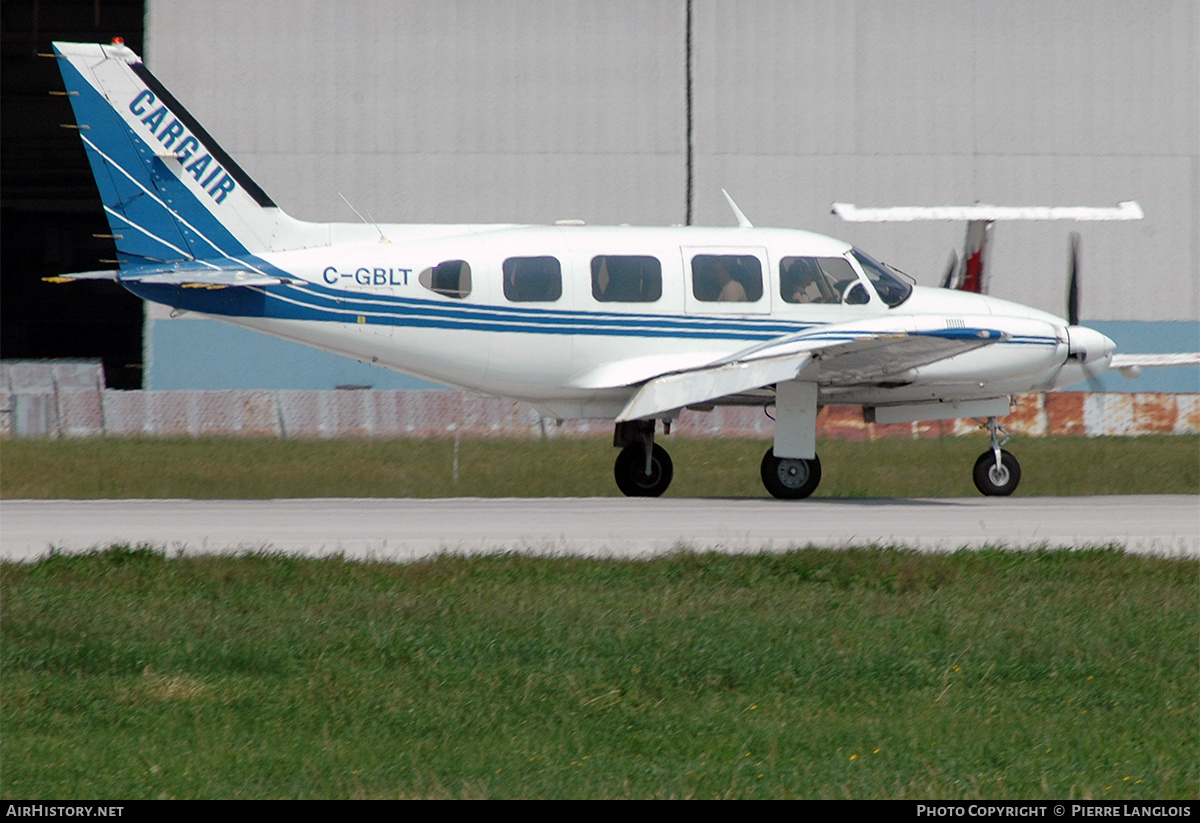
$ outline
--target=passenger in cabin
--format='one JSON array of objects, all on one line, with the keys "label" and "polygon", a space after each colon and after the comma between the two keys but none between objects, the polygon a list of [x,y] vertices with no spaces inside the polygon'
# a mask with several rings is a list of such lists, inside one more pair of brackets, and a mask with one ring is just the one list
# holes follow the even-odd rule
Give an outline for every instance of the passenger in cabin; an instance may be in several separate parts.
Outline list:
[{"label": "passenger in cabin", "polygon": [[747,302],[748,298],[744,287],[738,280],[733,277],[727,265],[723,260],[718,259],[713,266],[712,275],[716,283],[718,292],[717,302]]}]

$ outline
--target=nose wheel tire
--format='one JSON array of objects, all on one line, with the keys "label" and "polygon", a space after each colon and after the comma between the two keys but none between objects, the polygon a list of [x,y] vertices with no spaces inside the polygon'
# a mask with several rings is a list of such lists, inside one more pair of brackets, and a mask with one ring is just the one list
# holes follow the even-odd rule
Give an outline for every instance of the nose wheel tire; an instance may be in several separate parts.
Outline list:
[{"label": "nose wheel tire", "polygon": [[779,499],[803,499],[811,495],[819,484],[821,477],[821,466],[818,456],[811,459],[776,458],[772,449],[768,449],[763,458],[760,471],[763,484],[771,495]]},{"label": "nose wheel tire", "polygon": [[987,496],[1009,496],[1017,487],[1021,478],[1020,464],[1010,452],[1000,450],[1000,466],[996,464],[994,452],[989,450],[982,453],[974,465],[973,476],[975,485],[980,492]]},{"label": "nose wheel tire", "polygon": [[673,463],[667,451],[657,444],[653,444],[650,463],[650,473],[646,474],[646,463],[645,448],[641,443],[634,443],[624,447],[618,455],[614,468],[614,474],[617,486],[624,495],[631,497],[657,497],[662,495],[671,483],[673,476]]}]

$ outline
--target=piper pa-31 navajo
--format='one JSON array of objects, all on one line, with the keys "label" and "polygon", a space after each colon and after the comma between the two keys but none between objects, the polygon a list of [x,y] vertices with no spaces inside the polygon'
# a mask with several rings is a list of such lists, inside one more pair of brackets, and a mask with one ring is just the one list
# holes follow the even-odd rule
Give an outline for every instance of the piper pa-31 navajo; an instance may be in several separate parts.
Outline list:
[{"label": "piper pa-31 navajo", "polygon": [[553,418],[602,418],[615,420],[616,482],[630,496],[660,496],[672,480],[672,460],[654,438],[659,422],[666,432],[681,410],[731,404],[773,408],[774,440],[760,467],[766,489],[777,498],[807,498],[822,477],[815,442],[818,409],[825,405],[861,405],[867,418],[881,423],[970,417],[986,421],[992,444],[975,465],[974,480],[983,494],[1010,495],[1020,480],[1019,463],[1006,451],[999,419],[1010,412],[1011,395],[1080,383],[1122,363],[1105,335],[1039,310],[963,290],[924,288],[845,242],[802,231],[753,228],[730,199],[738,228],[587,227],[572,221],[546,226],[317,224],[299,221],[282,212],[119,40],[109,45],[56,43],[54,49],[117,248],[118,270],[65,275],[65,279],[112,279],[142,298],[462,389],[524,401]]}]

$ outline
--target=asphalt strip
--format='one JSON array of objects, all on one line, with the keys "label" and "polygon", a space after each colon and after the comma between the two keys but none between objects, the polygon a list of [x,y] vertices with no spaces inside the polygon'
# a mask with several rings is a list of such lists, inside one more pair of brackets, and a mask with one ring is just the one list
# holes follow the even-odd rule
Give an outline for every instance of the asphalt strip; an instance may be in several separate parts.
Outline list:
[{"label": "asphalt strip", "polygon": [[1023,549],[1042,547],[1067,548],[1118,545],[1131,552],[1176,557],[1200,557],[1200,495],[909,499],[817,499],[789,502],[766,499],[601,498],[481,499],[94,500],[0,500],[0,559],[29,562],[51,551],[78,552],[111,545],[151,545],[171,553],[206,554],[269,550],[313,556],[336,554],[357,558],[405,562],[447,552],[470,554],[505,551],[624,558],[643,557],[682,549],[733,552],[779,551],[809,545],[832,548],[869,544],[903,546],[936,552],[989,546]]}]

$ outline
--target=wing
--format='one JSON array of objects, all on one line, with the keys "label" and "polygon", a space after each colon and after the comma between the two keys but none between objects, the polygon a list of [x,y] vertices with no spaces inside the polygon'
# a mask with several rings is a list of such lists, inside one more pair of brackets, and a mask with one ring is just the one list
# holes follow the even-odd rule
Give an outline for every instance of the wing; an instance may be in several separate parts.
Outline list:
[{"label": "wing", "polygon": [[617,421],[653,418],[666,412],[794,379],[807,379],[822,385],[848,386],[899,379],[906,371],[1007,339],[1007,335],[997,330],[980,328],[918,328],[902,331],[866,328],[828,327],[783,337],[746,349],[721,361],[657,376],[645,382],[617,417]]}]

